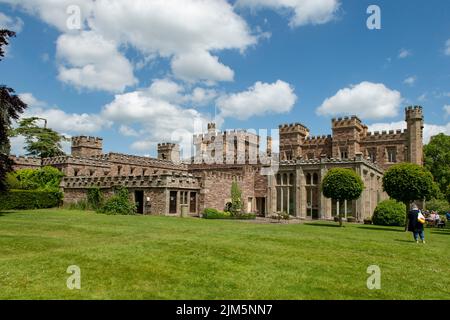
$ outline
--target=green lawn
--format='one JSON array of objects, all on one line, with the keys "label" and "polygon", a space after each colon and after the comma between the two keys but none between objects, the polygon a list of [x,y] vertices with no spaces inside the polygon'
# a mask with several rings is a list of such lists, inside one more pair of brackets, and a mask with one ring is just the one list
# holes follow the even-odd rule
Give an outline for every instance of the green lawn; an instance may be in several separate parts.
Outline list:
[{"label": "green lawn", "polygon": [[[411,234],[403,232],[401,228],[391,228],[357,225],[348,225],[340,229],[332,223],[315,223],[299,225],[257,224],[235,221],[220,221],[143,216],[108,216],[84,212],[57,210],[42,210],[25,212],[0,213],[0,299],[450,299],[450,230],[426,230],[427,244],[416,244],[411,241]],[[81,269],[81,290],[69,291],[66,286],[67,275],[66,270],[69,265],[78,265]],[[378,265],[382,271],[381,290],[367,290],[366,283],[368,276],[366,270],[369,265]]]}]

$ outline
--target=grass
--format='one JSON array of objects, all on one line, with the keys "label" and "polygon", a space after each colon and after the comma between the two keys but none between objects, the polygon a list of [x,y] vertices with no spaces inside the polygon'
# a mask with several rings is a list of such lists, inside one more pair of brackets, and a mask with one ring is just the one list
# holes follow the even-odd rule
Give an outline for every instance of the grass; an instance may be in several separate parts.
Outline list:
[{"label": "grass", "polygon": [[[39,210],[23,212],[0,213],[0,299],[450,299],[450,230],[426,230],[427,245],[411,242],[412,235],[397,228],[351,225],[339,229],[335,224],[321,222],[298,225],[258,224],[235,221],[222,221],[143,216],[108,216],[85,212],[58,210]],[[66,270],[69,265],[78,265],[81,269],[81,290],[68,290],[66,286],[67,275]],[[378,265],[381,269],[381,290],[368,290],[366,284],[368,276],[366,272],[368,265]]]}]

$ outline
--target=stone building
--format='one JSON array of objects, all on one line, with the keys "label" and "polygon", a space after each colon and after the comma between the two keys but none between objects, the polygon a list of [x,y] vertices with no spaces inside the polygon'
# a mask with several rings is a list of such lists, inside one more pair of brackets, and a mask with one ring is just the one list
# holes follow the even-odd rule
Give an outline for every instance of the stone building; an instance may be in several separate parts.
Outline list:
[{"label": "stone building", "polygon": [[[307,127],[299,123],[280,125],[279,155],[272,153],[272,138],[267,137],[266,150],[261,150],[261,137],[256,134],[242,130],[219,132],[213,123],[208,125],[208,132],[193,137],[195,151],[194,156],[186,163],[181,162],[179,145],[171,143],[159,143],[157,158],[142,157],[103,151],[103,139],[83,136],[72,138],[72,155],[41,159],[21,157],[13,157],[16,169],[55,166],[65,174],[61,186],[65,194],[64,203],[72,203],[85,199],[89,188],[98,187],[108,196],[113,194],[115,186],[126,186],[130,192],[130,199],[136,203],[140,214],[175,215],[187,214],[197,216],[206,208],[222,209],[231,201],[230,191],[232,182],[236,180],[242,189],[243,210],[265,216],[278,212],[284,212],[301,219],[332,219],[337,212],[345,212],[359,221],[371,216],[376,205],[386,197],[381,183],[384,170],[396,162],[423,163],[423,111],[421,107],[409,107],[404,110],[407,129],[385,132],[368,132],[368,128],[357,116],[333,119],[331,125],[332,135],[311,137]],[[339,204],[321,195],[321,181],[329,169],[338,167],[355,170],[364,181],[365,189],[359,200]]]}]

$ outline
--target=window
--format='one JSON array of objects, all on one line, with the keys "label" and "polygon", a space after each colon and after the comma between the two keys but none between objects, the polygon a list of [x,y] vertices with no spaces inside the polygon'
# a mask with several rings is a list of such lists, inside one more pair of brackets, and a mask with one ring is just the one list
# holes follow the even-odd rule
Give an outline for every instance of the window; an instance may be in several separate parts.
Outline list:
[{"label": "window", "polygon": [[394,147],[392,147],[387,149],[388,161],[389,163],[393,163],[397,162],[397,157],[396,159],[397,153],[396,148]]},{"label": "window", "polygon": [[370,159],[372,162],[376,162],[377,160],[376,154],[377,155],[376,149],[370,149],[369,151],[368,149],[368,154]]},{"label": "window", "polygon": [[314,153],[308,153],[307,157],[308,157],[309,160],[315,159],[315,157]]},{"label": "window", "polygon": [[188,203],[188,192],[181,192],[181,205],[187,205]]},{"label": "window", "polygon": [[292,160],[292,151],[286,151],[285,154],[286,156],[286,160]]},{"label": "window", "polygon": [[341,149],[341,154],[340,152],[341,159],[348,159],[348,150],[346,149]]}]

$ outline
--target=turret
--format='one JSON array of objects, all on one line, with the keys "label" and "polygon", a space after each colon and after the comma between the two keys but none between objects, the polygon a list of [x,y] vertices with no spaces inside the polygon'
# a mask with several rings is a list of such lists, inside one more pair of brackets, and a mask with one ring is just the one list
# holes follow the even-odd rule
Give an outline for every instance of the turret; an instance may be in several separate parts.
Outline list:
[{"label": "turret", "polygon": [[174,162],[176,163],[180,161],[180,148],[178,144],[168,143],[161,143],[159,144],[158,145],[158,159],[161,160],[169,161]]},{"label": "turret", "polygon": [[423,110],[421,106],[410,106],[405,109],[405,119],[407,123],[407,151],[408,161],[416,164],[423,165],[423,135],[424,121]]},{"label": "turret", "polygon": [[98,156],[103,154],[103,138],[93,137],[81,136],[77,136],[72,138],[71,153],[73,157],[89,157]]}]

